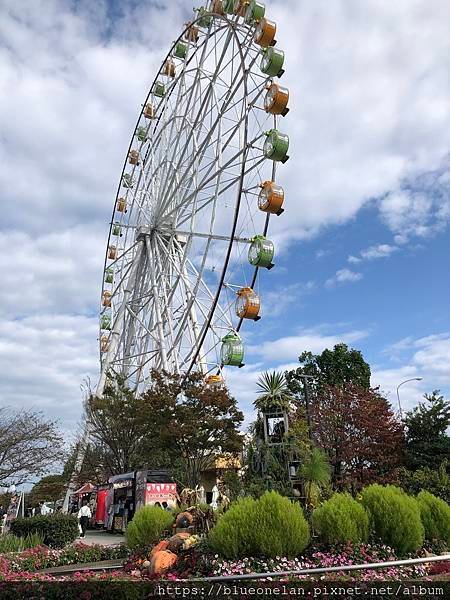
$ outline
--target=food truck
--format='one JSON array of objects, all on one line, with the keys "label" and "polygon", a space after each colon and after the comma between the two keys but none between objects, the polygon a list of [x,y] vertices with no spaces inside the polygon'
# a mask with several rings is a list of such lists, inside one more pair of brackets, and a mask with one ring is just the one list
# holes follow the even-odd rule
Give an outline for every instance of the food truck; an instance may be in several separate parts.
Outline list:
[{"label": "food truck", "polygon": [[136,510],[146,505],[157,505],[169,509],[176,507],[177,499],[176,485],[171,479],[167,471],[161,470],[141,470],[113,476],[108,481],[109,487],[106,493],[104,507],[105,507],[104,526],[108,531],[124,532],[128,523],[133,517]]}]

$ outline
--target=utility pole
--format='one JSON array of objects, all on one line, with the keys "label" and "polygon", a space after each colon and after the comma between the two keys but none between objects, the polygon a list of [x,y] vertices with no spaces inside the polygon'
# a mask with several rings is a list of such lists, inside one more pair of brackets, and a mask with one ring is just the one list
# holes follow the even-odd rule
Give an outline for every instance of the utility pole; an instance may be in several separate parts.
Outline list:
[{"label": "utility pole", "polygon": [[302,373],[301,377],[303,381],[304,388],[305,404],[309,438],[311,442],[313,441],[312,426],[311,422],[310,403],[309,389],[308,382],[308,378],[315,378],[314,376],[308,375],[303,375]]}]

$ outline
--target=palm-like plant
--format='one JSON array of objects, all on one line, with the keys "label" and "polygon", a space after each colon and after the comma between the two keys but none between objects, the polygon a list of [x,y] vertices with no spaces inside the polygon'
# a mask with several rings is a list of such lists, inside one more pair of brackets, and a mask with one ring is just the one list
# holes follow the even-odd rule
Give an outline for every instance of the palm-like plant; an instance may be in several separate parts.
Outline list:
[{"label": "palm-like plant", "polygon": [[276,408],[288,409],[292,400],[292,397],[283,373],[275,372],[264,372],[259,378],[257,382],[258,392],[260,394],[253,404],[257,410],[264,411]]},{"label": "palm-like plant", "polygon": [[314,507],[318,505],[322,490],[331,481],[331,468],[324,451],[314,446],[310,452],[308,457],[300,467],[298,473],[303,480],[305,485],[306,503],[307,507]]}]

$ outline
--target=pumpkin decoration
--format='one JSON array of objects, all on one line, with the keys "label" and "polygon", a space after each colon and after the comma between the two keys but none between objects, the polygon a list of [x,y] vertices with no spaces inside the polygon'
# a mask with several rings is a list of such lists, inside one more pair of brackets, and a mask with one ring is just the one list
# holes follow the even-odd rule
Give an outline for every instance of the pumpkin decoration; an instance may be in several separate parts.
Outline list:
[{"label": "pumpkin decoration", "polygon": [[151,559],[150,570],[151,575],[159,575],[164,573],[170,570],[176,563],[178,559],[177,555],[172,552],[168,550],[162,550],[155,552]]},{"label": "pumpkin decoration", "polygon": [[150,558],[151,557],[157,552],[161,551],[166,550],[169,544],[169,541],[167,540],[163,540],[158,543],[158,544],[154,546],[150,554]]},{"label": "pumpkin decoration", "polygon": [[193,516],[191,513],[184,511],[186,512],[179,513],[176,519],[175,523],[175,527],[177,528],[186,529],[192,525],[193,523]]},{"label": "pumpkin decoration", "polygon": [[183,533],[181,532],[174,535],[169,539],[168,543],[167,550],[176,553],[182,549],[185,541],[190,537],[190,533]]}]

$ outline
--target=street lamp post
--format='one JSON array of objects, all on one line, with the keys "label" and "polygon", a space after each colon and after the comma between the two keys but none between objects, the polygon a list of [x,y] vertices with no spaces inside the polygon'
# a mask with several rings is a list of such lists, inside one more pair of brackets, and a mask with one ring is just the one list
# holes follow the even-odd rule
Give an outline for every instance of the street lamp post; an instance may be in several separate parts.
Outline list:
[{"label": "street lamp post", "polygon": [[400,383],[397,387],[397,396],[398,400],[399,412],[401,420],[403,420],[403,416],[399,392],[399,388],[404,384],[411,381],[420,381],[424,378],[420,377],[415,377],[406,380]]}]

